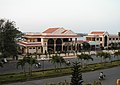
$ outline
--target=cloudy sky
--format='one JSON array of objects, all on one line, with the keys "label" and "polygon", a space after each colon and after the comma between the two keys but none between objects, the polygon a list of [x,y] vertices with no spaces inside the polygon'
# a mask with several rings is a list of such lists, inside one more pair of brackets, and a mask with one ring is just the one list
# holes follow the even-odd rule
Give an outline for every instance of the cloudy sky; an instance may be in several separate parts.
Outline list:
[{"label": "cloudy sky", "polygon": [[110,33],[118,33],[116,32],[120,31],[120,0],[0,0],[0,18],[4,18],[12,20],[10,21],[15,21],[17,26],[23,32],[41,32],[50,27],[61,27],[72,30],[73,31],[77,33],[88,33],[91,31],[107,31]]}]

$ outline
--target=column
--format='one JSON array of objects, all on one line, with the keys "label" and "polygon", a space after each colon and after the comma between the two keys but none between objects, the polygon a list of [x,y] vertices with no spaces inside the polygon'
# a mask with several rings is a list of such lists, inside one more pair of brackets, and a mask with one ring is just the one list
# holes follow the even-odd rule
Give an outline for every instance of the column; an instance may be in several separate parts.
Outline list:
[{"label": "column", "polygon": [[54,40],[54,52],[56,52],[56,39],[52,39]]}]

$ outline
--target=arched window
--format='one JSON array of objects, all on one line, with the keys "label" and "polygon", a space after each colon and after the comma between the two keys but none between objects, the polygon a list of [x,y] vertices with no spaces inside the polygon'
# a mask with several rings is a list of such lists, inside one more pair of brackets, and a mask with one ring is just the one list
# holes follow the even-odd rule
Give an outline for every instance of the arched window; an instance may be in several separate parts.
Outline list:
[{"label": "arched window", "polygon": [[48,43],[48,48],[47,46],[48,52],[50,51],[54,51],[54,40],[53,39],[49,39],[47,45]]},{"label": "arched window", "polygon": [[104,39],[104,46],[107,46],[107,36],[105,36]]},{"label": "arched window", "polygon": [[56,42],[56,51],[62,51],[62,40],[61,39],[57,39]]}]

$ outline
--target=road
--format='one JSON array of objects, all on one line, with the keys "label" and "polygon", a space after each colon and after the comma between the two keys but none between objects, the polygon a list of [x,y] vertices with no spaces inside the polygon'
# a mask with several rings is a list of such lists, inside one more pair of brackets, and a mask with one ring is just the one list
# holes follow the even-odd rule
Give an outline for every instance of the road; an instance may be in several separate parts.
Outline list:
[{"label": "road", "polygon": [[[16,61],[12,61],[12,62],[5,63],[3,68],[0,68],[0,74],[13,73],[22,72],[23,71],[20,66],[17,70],[16,65]],[[53,65],[50,61],[46,60],[42,61],[40,59],[39,63],[40,62],[42,66],[40,67],[42,68],[35,68],[35,67],[34,65],[32,69],[34,70],[38,70],[43,69],[43,62],[44,64],[44,69],[47,69],[54,68],[54,63]],[[101,58],[95,56],[91,56],[94,58],[94,61],[88,60],[90,61],[86,63],[90,64],[93,63],[97,63],[101,62]],[[72,58],[65,58],[66,62],[68,59],[71,63],[75,61],[78,61],[77,57],[76,59],[75,56],[70,57]],[[117,60],[117,57],[113,57],[112,61],[113,60]],[[26,70],[28,70],[28,66],[26,63]],[[62,67],[65,67],[67,65],[62,65]],[[109,61],[109,59],[106,60]],[[80,60],[79,59],[79,61],[80,61]]]},{"label": "road", "polygon": [[[102,71],[106,76],[105,80],[103,80],[101,81],[102,85],[116,85],[116,80],[119,79],[120,79],[120,66],[117,67],[106,69],[94,71],[85,73],[82,74],[83,78],[84,81],[89,83],[94,81],[98,81],[99,73]],[[7,85],[43,85],[43,84],[45,80],[47,84],[55,82],[53,83],[57,82],[55,83],[61,82],[65,80],[70,81],[71,77],[71,75],[67,76],[60,77],[45,79],[37,80],[22,82],[13,83],[9,84],[4,84]]]}]

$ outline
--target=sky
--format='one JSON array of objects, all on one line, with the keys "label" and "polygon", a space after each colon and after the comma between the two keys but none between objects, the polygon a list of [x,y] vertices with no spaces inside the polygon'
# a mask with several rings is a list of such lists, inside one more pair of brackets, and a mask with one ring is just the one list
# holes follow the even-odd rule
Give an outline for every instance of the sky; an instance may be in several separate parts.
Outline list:
[{"label": "sky", "polygon": [[63,28],[70,30],[71,30],[76,33],[88,33],[92,31],[106,31],[112,34],[117,34],[118,30],[120,33],[120,0],[0,0],[0,18],[3,18],[11,20],[16,22],[16,27],[19,27],[19,30],[23,32],[42,32],[48,28],[54,28],[58,27]]}]

